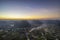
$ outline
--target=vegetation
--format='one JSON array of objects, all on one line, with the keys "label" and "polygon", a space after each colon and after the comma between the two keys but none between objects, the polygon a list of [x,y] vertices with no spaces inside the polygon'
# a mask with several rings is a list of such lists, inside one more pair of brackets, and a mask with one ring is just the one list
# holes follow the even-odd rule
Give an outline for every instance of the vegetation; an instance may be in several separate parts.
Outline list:
[{"label": "vegetation", "polygon": [[[29,37],[29,40],[60,40],[60,35],[56,34],[54,29],[50,29],[48,26],[48,28],[44,28],[37,30],[31,31],[33,32],[28,32],[28,34],[26,37],[26,32],[22,32],[14,31],[7,31],[1,30],[0,33],[0,40],[28,40]],[[45,29],[46,29],[46,30],[45,31]],[[51,30],[52,30],[52,31],[51,32]],[[28,39],[27,37],[28,36]]]}]

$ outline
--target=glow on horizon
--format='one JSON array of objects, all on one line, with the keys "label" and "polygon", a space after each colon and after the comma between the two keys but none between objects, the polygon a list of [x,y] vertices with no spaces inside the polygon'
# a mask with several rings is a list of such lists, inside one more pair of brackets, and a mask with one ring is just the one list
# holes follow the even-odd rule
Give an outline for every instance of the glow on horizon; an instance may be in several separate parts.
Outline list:
[{"label": "glow on horizon", "polygon": [[45,9],[37,9],[39,10],[35,10],[32,12],[26,12],[22,11],[24,12],[18,12],[20,11],[16,12],[12,11],[13,12],[8,11],[10,12],[5,11],[7,12],[1,12],[0,19],[40,19],[53,18],[60,18],[60,16],[58,15],[60,15],[58,11],[53,11]]},{"label": "glow on horizon", "polygon": [[0,16],[0,19],[49,19],[60,18],[57,16],[53,17],[55,16],[48,17],[50,16],[33,16],[35,15],[31,16],[20,16],[16,15],[18,16],[13,15],[15,16],[12,15],[8,16]]},{"label": "glow on horizon", "polygon": [[[26,11],[26,12],[22,10],[22,11],[24,12],[20,12],[21,10],[20,11],[16,11],[20,9],[15,10],[17,9],[10,11],[12,10],[8,10],[4,12],[1,12],[0,19],[41,19],[54,18],[60,18],[60,16],[58,15],[60,15],[56,7],[55,10],[46,9],[44,8],[45,9],[42,8],[40,9],[35,9],[34,11],[34,9],[31,11]],[[25,10],[25,9],[24,8],[24,10]]]}]

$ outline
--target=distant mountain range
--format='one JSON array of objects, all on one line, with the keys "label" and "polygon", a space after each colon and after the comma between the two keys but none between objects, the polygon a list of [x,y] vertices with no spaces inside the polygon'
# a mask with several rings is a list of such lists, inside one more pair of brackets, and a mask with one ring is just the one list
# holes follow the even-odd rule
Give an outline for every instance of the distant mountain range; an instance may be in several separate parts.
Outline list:
[{"label": "distant mountain range", "polygon": [[13,27],[20,28],[28,28],[40,26],[43,24],[57,24],[55,25],[60,26],[60,20],[0,20],[0,28],[9,28]]}]

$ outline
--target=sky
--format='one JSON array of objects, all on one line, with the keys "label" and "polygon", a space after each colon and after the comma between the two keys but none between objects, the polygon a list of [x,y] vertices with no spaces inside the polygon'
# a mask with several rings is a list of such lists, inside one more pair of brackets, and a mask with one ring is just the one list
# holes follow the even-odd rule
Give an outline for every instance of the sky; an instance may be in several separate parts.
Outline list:
[{"label": "sky", "polygon": [[0,0],[0,19],[7,19],[5,18],[9,19],[13,19],[15,18],[18,19],[22,19],[20,18],[25,19],[48,19],[46,18],[51,19],[60,19],[60,4],[59,6],[60,2],[59,0]]}]

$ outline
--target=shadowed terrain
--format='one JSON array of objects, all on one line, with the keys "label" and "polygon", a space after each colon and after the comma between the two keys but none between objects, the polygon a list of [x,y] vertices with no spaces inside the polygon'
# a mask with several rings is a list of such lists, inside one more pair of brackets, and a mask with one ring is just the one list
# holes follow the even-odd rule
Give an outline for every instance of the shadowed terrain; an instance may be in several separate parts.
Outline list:
[{"label": "shadowed terrain", "polygon": [[0,40],[60,40],[60,20],[0,20]]}]

